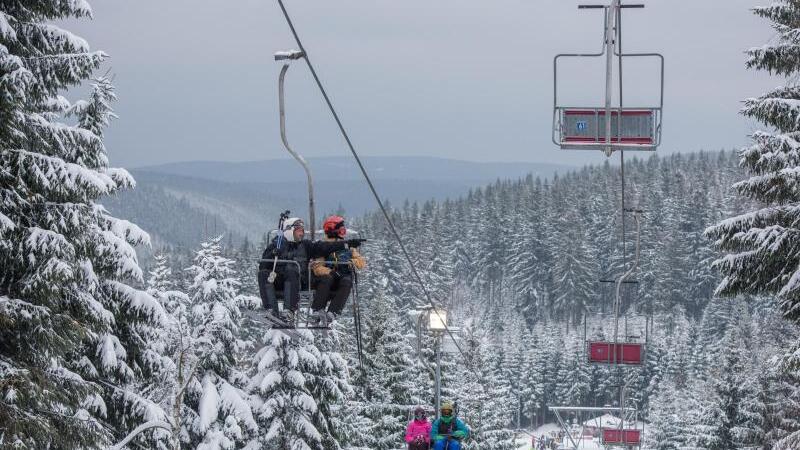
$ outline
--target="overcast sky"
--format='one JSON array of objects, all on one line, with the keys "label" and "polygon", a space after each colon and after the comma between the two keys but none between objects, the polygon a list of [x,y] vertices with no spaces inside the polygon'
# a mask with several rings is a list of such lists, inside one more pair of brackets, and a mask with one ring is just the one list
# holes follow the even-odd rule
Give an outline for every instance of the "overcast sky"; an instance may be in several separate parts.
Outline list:
[{"label": "overcast sky", "polygon": [[[579,163],[603,161],[601,153],[559,151],[550,141],[552,106],[552,58],[558,52],[597,51],[602,43],[601,15],[596,11],[577,11],[575,0],[286,0],[287,8],[358,150],[366,155],[428,155],[479,161],[535,161]],[[107,133],[107,147],[113,164],[128,167],[187,160],[241,161],[285,157],[278,134],[277,81],[280,65],[272,60],[273,51],[296,47],[274,0],[91,0],[95,19],[64,25],[109,54],[119,98],[116,108],[120,117]],[[738,116],[741,99],[759,94],[783,81],[744,69],[744,49],[766,43],[774,34],[767,22],[752,15],[748,9],[767,0],[647,0],[647,9],[625,11],[623,27],[625,51],[661,51],[667,60],[663,153],[740,147],[757,125]],[[309,156],[344,156],[349,154],[304,64],[295,64],[289,71],[287,86],[289,139],[297,150]],[[563,93],[570,102],[602,105],[604,66],[593,63],[564,65]],[[645,103],[656,101],[655,64],[626,65],[627,100]]]}]

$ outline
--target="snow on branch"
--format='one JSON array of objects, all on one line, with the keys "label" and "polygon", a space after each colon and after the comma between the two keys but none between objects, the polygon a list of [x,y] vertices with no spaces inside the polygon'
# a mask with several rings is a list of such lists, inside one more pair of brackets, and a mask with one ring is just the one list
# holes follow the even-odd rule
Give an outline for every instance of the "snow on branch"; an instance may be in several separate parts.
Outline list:
[{"label": "snow on branch", "polygon": [[140,434],[145,431],[156,428],[159,428],[167,430],[171,432],[173,427],[167,422],[159,420],[155,420],[143,424],[134,429],[133,431],[121,441],[113,446],[110,447],[109,450],[120,450],[122,449]]}]

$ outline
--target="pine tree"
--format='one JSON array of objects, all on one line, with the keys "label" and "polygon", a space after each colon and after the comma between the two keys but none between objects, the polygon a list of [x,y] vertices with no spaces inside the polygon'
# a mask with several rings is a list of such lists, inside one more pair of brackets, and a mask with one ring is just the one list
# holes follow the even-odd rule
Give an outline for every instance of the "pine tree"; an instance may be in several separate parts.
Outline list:
[{"label": "pine tree", "polygon": [[102,133],[114,116],[111,104],[115,98],[112,82],[105,78],[95,79],[88,98],[71,104],[59,93],[88,79],[105,58],[103,52],[91,51],[85,40],[49,22],[92,16],[87,2],[23,1],[4,6],[0,18],[0,126],[0,254],[0,343],[0,440],[19,448],[102,448],[151,417],[163,418],[163,412],[136,392],[136,386],[150,378],[161,360],[144,346],[150,332],[164,316],[155,300],[130,285],[143,282],[133,246],[149,243],[149,237],[135,225],[112,217],[96,200],[134,186],[133,178],[124,170],[109,167]]},{"label": "pine tree", "polygon": [[253,363],[255,373],[250,380],[250,389],[256,421],[262,433],[252,438],[247,447],[251,449],[304,449],[321,450],[326,448],[323,444],[325,431],[318,428],[319,423],[315,418],[319,412],[317,403],[308,387],[313,382],[313,375],[320,367],[320,351],[314,346],[312,333],[307,330],[298,330],[299,341],[293,341],[291,337],[279,330],[269,330],[266,335],[264,345],[255,356]]},{"label": "pine tree", "polygon": [[709,394],[703,405],[704,414],[698,425],[700,446],[712,450],[731,450],[743,447],[746,443],[742,442],[760,434],[756,428],[758,424],[754,423],[746,405],[748,399],[754,397],[754,389],[748,377],[749,373],[746,361],[746,343],[743,339],[740,327],[735,323],[731,323],[725,336],[719,355],[719,362],[717,374],[705,384]]},{"label": "pine tree", "polygon": [[[800,85],[791,82],[759,97],[746,100],[742,113],[775,128],[776,132],[756,131],[752,137],[755,144],[741,151],[741,164],[750,172],[751,177],[734,185],[739,194],[763,204],[759,209],[725,220],[706,230],[707,236],[713,238],[717,247],[729,254],[713,263],[725,276],[716,293],[727,295],[742,293],[776,293],[782,300],[782,306],[787,318],[800,319],[800,273],[796,272],[800,259],[798,240],[797,218],[800,214],[800,193],[794,188],[797,178],[796,169],[800,164],[800,109],[795,105],[800,97]],[[800,7],[796,1],[791,0],[753,9],[756,14],[770,20],[778,34],[776,42],[749,50],[747,66],[791,78],[800,71],[800,48],[795,46]]]},{"label": "pine tree", "polygon": [[[509,450],[513,448],[513,433],[508,429],[512,427],[512,414],[503,406],[507,403],[508,393],[504,393],[498,376],[500,371],[494,371],[490,361],[492,350],[487,345],[487,340],[474,321],[468,321],[464,328],[464,340],[465,358],[458,371],[461,388],[459,392],[459,416],[471,430],[471,438],[464,444],[467,450],[483,449],[488,450]],[[499,362],[495,356],[495,363]]]},{"label": "pine tree", "polygon": [[237,289],[239,284],[232,269],[233,261],[221,255],[221,235],[201,244],[201,249],[197,251],[194,265],[186,270],[195,277],[189,291],[192,303],[189,318],[196,362],[196,367],[189,377],[182,422],[184,424],[187,444],[207,449],[228,448],[247,441],[250,435],[258,429],[242,388],[244,377],[237,367],[236,355],[244,345],[238,340],[239,312],[237,304]]},{"label": "pine tree", "polygon": [[[800,256],[797,220],[800,215],[800,194],[797,190],[797,169],[800,165],[800,109],[796,106],[800,95],[800,87],[794,79],[800,70],[800,48],[796,45],[800,10],[800,3],[794,0],[785,0],[754,9],[755,14],[771,21],[778,37],[769,44],[748,50],[747,68],[766,71],[790,79],[788,84],[746,101],[742,113],[748,117],[757,119],[776,131],[756,131],[752,137],[755,144],[741,151],[741,163],[750,173],[751,177],[734,185],[739,194],[756,202],[759,206],[753,211],[727,219],[706,230],[706,234],[715,240],[716,246],[728,254],[713,263],[726,276],[717,288],[717,293],[725,295],[744,293],[776,295],[780,300],[785,317],[800,324],[800,274],[797,270]],[[800,443],[800,434],[796,430],[787,440]],[[790,373],[800,368],[787,365]]]},{"label": "pine tree", "polygon": [[412,350],[401,333],[402,325],[397,316],[392,313],[392,306],[386,296],[378,291],[370,303],[370,309],[366,312],[363,331],[364,361],[364,370],[359,372],[358,383],[363,393],[363,400],[368,406],[364,414],[371,420],[367,434],[371,439],[367,446],[373,449],[394,449],[402,439],[408,411],[416,405],[422,404],[425,400],[411,396],[419,379],[409,355]]},{"label": "pine tree", "polygon": [[[322,431],[322,438],[323,448],[327,450],[339,450],[349,437],[339,427],[343,422],[347,422],[349,418],[343,418],[342,415],[348,413],[346,402],[354,396],[354,389],[350,382],[350,374],[348,368],[348,362],[339,351],[341,344],[336,334],[316,336],[316,345],[319,351],[317,370],[307,376],[309,390],[317,405],[317,412],[313,417],[316,428]],[[337,332],[344,327],[338,322],[332,326]]]},{"label": "pine tree", "polygon": [[654,450],[678,450],[682,448],[682,437],[681,430],[677,423],[680,419],[681,411],[676,398],[676,391],[678,391],[678,386],[672,380],[668,380],[663,383],[658,395],[651,401],[652,412],[649,418],[650,423],[646,430],[644,438],[645,449]]},{"label": "pine tree", "polygon": [[[196,356],[194,352],[194,341],[188,321],[188,312],[191,301],[186,293],[174,290],[175,282],[168,258],[164,253],[156,253],[154,257],[153,266],[149,272],[150,276],[147,281],[148,293],[160,303],[166,312],[166,319],[164,325],[150,343],[152,350],[166,357],[168,363],[161,367],[156,381],[143,389],[149,393],[149,398],[158,403],[168,412],[172,429],[168,436],[169,448],[176,450],[180,448],[180,438],[182,426],[182,410],[187,382],[191,375],[191,367],[196,364]],[[154,434],[160,438],[165,432],[164,430],[155,430]]]},{"label": "pine tree", "polygon": [[769,391],[770,398],[767,405],[768,411],[768,420],[766,440],[776,450],[788,450],[800,447],[800,369],[800,347],[783,360],[782,364],[774,368],[774,372],[771,376],[772,387]]}]

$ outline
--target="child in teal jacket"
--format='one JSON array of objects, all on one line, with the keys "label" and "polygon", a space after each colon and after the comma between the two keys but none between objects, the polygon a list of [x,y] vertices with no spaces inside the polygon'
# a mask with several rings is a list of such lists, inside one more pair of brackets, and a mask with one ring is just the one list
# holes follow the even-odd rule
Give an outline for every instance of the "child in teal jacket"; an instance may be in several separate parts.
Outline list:
[{"label": "child in teal jacket", "polygon": [[441,407],[441,417],[433,422],[431,429],[431,438],[434,450],[461,450],[461,442],[469,436],[469,430],[465,424],[460,420],[454,417],[454,409],[451,402],[444,402]]}]

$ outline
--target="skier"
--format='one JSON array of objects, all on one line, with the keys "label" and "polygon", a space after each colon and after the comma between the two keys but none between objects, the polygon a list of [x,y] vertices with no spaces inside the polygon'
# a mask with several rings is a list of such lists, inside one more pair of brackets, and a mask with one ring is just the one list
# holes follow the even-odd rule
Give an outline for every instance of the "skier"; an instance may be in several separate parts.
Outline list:
[{"label": "skier", "polygon": [[465,439],[469,436],[469,430],[463,422],[454,416],[454,408],[451,402],[447,401],[442,404],[440,411],[441,417],[433,422],[431,430],[431,437],[434,443],[433,450],[461,450],[461,441]]},{"label": "skier", "polygon": [[[341,314],[353,286],[354,270],[360,270],[366,267],[366,262],[363,256],[355,249],[349,248],[332,252],[324,257],[317,260],[312,264],[313,272],[316,277],[316,294],[312,305],[313,313],[313,320],[323,324],[331,323]],[[324,238],[325,242],[341,242],[345,238],[347,231],[343,217],[334,215],[327,218],[323,224]]]},{"label": "skier", "polygon": [[408,450],[428,450],[430,446],[430,439],[431,425],[427,418],[425,411],[422,407],[417,407],[414,412],[414,419],[408,424],[405,436],[405,440],[408,445]]},{"label": "skier", "polygon": [[[262,303],[267,312],[266,319],[280,324],[291,326],[294,322],[294,314],[298,307],[300,289],[307,288],[308,272],[308,263],[310,259],[336,252],[358,247],[362,242],[358,240],[353,240],[330,242],[313,242],[303,239],[305,234],[303,221],[298,217],[282,219],[282,233],[275,237],[263,252],[261,261],[259,265],[258,280]],[[283,289],[285,305],[283,318],[279,315],[276,291]],[[276,260],[288,260],[295,261],[299,264],[277,262]]]}]

